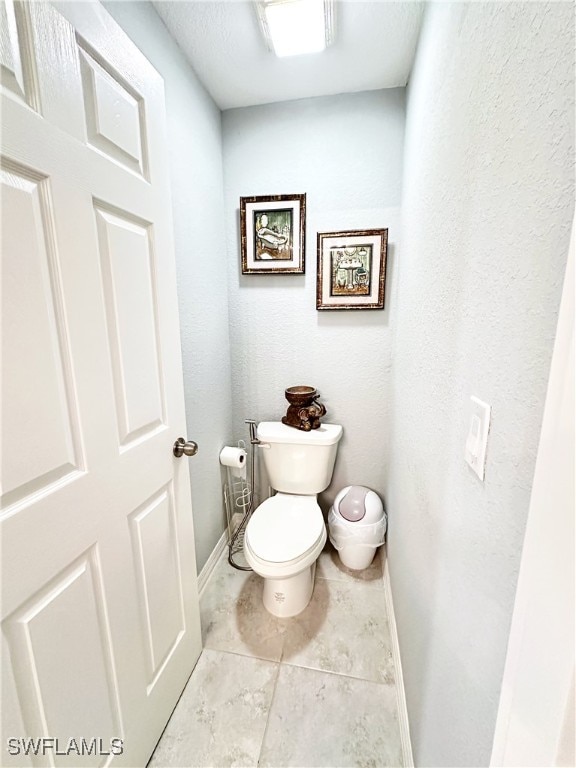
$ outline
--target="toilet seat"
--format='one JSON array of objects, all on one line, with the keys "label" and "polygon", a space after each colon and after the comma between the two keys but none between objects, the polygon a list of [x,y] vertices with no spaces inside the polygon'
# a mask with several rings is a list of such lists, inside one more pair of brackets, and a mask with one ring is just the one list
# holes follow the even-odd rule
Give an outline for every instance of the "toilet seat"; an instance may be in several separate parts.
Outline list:
[{"label": "toilet seat", "polygon": [[245,535],[244,542],[244,555],[249,566],[269,584],[276,583],[280,580],[291,579],[314,565],[322,550],[327,539],[326,528],[323,526],[320,537],[314,545],[300,556],[292,560],[282,563],[276,563],[267,561],[257,556],[251,549],[249,540]]},{"label": "toilet seat", "polygon": [[304,496],[279,493],[265,501],[254,511],[248,523],[245,534],[245,544],[256,560],[267,566],[280,566],[295,565],[306,559],[311,552],[316,550],[321,539],[323,545],[326,535],[325,524],[315,496]]}]

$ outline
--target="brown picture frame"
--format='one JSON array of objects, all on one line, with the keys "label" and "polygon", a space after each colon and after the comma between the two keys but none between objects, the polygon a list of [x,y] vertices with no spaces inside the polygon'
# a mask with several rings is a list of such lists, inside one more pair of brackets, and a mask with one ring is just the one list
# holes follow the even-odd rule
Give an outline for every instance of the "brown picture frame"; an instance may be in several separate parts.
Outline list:
[{"label": "brown picture frame", "polygon": [[305,274],[305,266],[306,194],[301,194],[240,197],[241,267],[243,275],[264,274]]},{"label": "brown picture frame", "polygon": [[317,310],[371,310],[384,308],[387,251],[388,247],[388,228],[322,233],[317,233]]}]

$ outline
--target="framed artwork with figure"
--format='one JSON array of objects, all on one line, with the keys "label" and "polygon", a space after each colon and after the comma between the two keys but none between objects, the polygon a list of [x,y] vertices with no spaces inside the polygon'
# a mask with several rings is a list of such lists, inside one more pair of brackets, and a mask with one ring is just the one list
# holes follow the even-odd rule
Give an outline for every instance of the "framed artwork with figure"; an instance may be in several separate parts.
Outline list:
[{"label": "framed artwork with figure", "polygon": [[241,262],[243,274],[305,274],[305,232],[306,194],[284,195],[247,197],[240,197]]},{"label": "framed artwork with figure", "polygon": [[370,309],[384,309],[384,301],[388,234],[388,229],[373,229],[344,232],[318,233],[317,246],[318,269],[317,274],[317,310]]}]

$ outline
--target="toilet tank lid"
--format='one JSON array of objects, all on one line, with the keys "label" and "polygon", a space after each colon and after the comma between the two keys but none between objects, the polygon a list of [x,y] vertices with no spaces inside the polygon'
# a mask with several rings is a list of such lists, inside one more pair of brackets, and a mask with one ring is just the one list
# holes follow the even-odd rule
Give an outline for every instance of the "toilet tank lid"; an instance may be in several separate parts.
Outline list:
[{"label": "toilet tank lid", "polygon": [[323,424],[317,429],[308,432],[291,427],[279,422],[262,422],[258,425],[257,432],[258,438],[263,442],[295,444],[310,445],[332,445],[338,443],[341,437],[343,430],[342,426],[331,424]]}]

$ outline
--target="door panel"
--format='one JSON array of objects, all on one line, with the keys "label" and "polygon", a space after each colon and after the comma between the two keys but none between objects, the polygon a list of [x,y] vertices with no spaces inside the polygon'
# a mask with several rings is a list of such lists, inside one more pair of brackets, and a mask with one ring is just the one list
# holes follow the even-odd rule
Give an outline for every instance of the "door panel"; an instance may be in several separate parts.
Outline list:
[{"label": "door panel", "polygon": [[83,97],[89,144],[137,173],[144,175],[146,150],[142,140],[145,128],[143,99],[128,86],[117,73],[106,69],[87,51],[83,49],[81,41],[79,45],[83,87]]},{"label": "door panel", "polygon": [[0,69],[2,86],[8,90],[19,100],[30,105],[35,105],[37,95],[33,86],[32,63],[29,54],[29,41],[27,31],[27,16],[24,8],[12,0],[6,0],[0,6]]},{"label": "door panel", "polygon": [[[2,462],[3,504],[1,515],[3,675],[2,765],[145,765],[200,652],[199,612],[187,462],[173,458],[172,443],[185,429],[175,278],[166,159],[163,88],[158,75],[98,3],[66,3],[58,10],[46,2],[1,7],[11,26],[2,32],[2,186],[3,190],[2,277]],[[124,739],[124,754],[6,754],[6,738],[100,739],[104,748],[112,738]]]},{"label": "door panel", "polygon": [[96,207],[96,214],[103,281],[108,320],[109,342],[112,354],[120,446],[125,448],[129,443],[164,424],[162,381],[157,345],[157,310],[153,290],[153,276],[155,269],[150,238],[150,225],[136,220],[127,213],[112,213]]},{"label": "door panel", "polygon": [[[119,695],[96,548],[92,548],[41,590],[4,623],[19,692],[29,691],[25,716],[32,734],[41,734],[45,725],[49,734],[101,734],[106,743],[123,731],[120,716]],[[101,762],[96,755],[89,755],[86,765],[97,765]],[[82,655],[78,655],[78,647],[83,649]]]},{"label": "door panel", "polygon": [[[131,533],[139,587],[139,600],[147,632],[147,644],[149,668],[149,686],[153,685],[162,667],[172,654],[182,637],[185,627],[182,591],[182,581],[178,550],[177,522],[174,513],[173,488],[165,488],[131,517]],[[170,563],[170,567],[166,570],[165,563]]]},{"label": "door panel", "polygon": [[[9,252],[18,253],[18,261],[7,264],[3,272],[3,322],[4,326],[2,396],[14,406],[5,410],[2,427],[5,444],[11,447],[5,454],[2,476],[2,501],[6,506],[20,502],[32,493],[42,493],[51,484],[80,469],[77,409],[71,377],[71,363],[62,312],[62,293],[60,284],[57,246],[54,240],[53,213],[47,178],[32,173],[11,163],[1,170],[3,247]],[[22,358],[27,360],[26,367],[21,364]]]},{"label": "door panel", "polygon": [[15,94],[25,100],[25,91],[23,70],[13,2],[9,0],[0,7],[0,60],[2,71],[2,83]]}]

